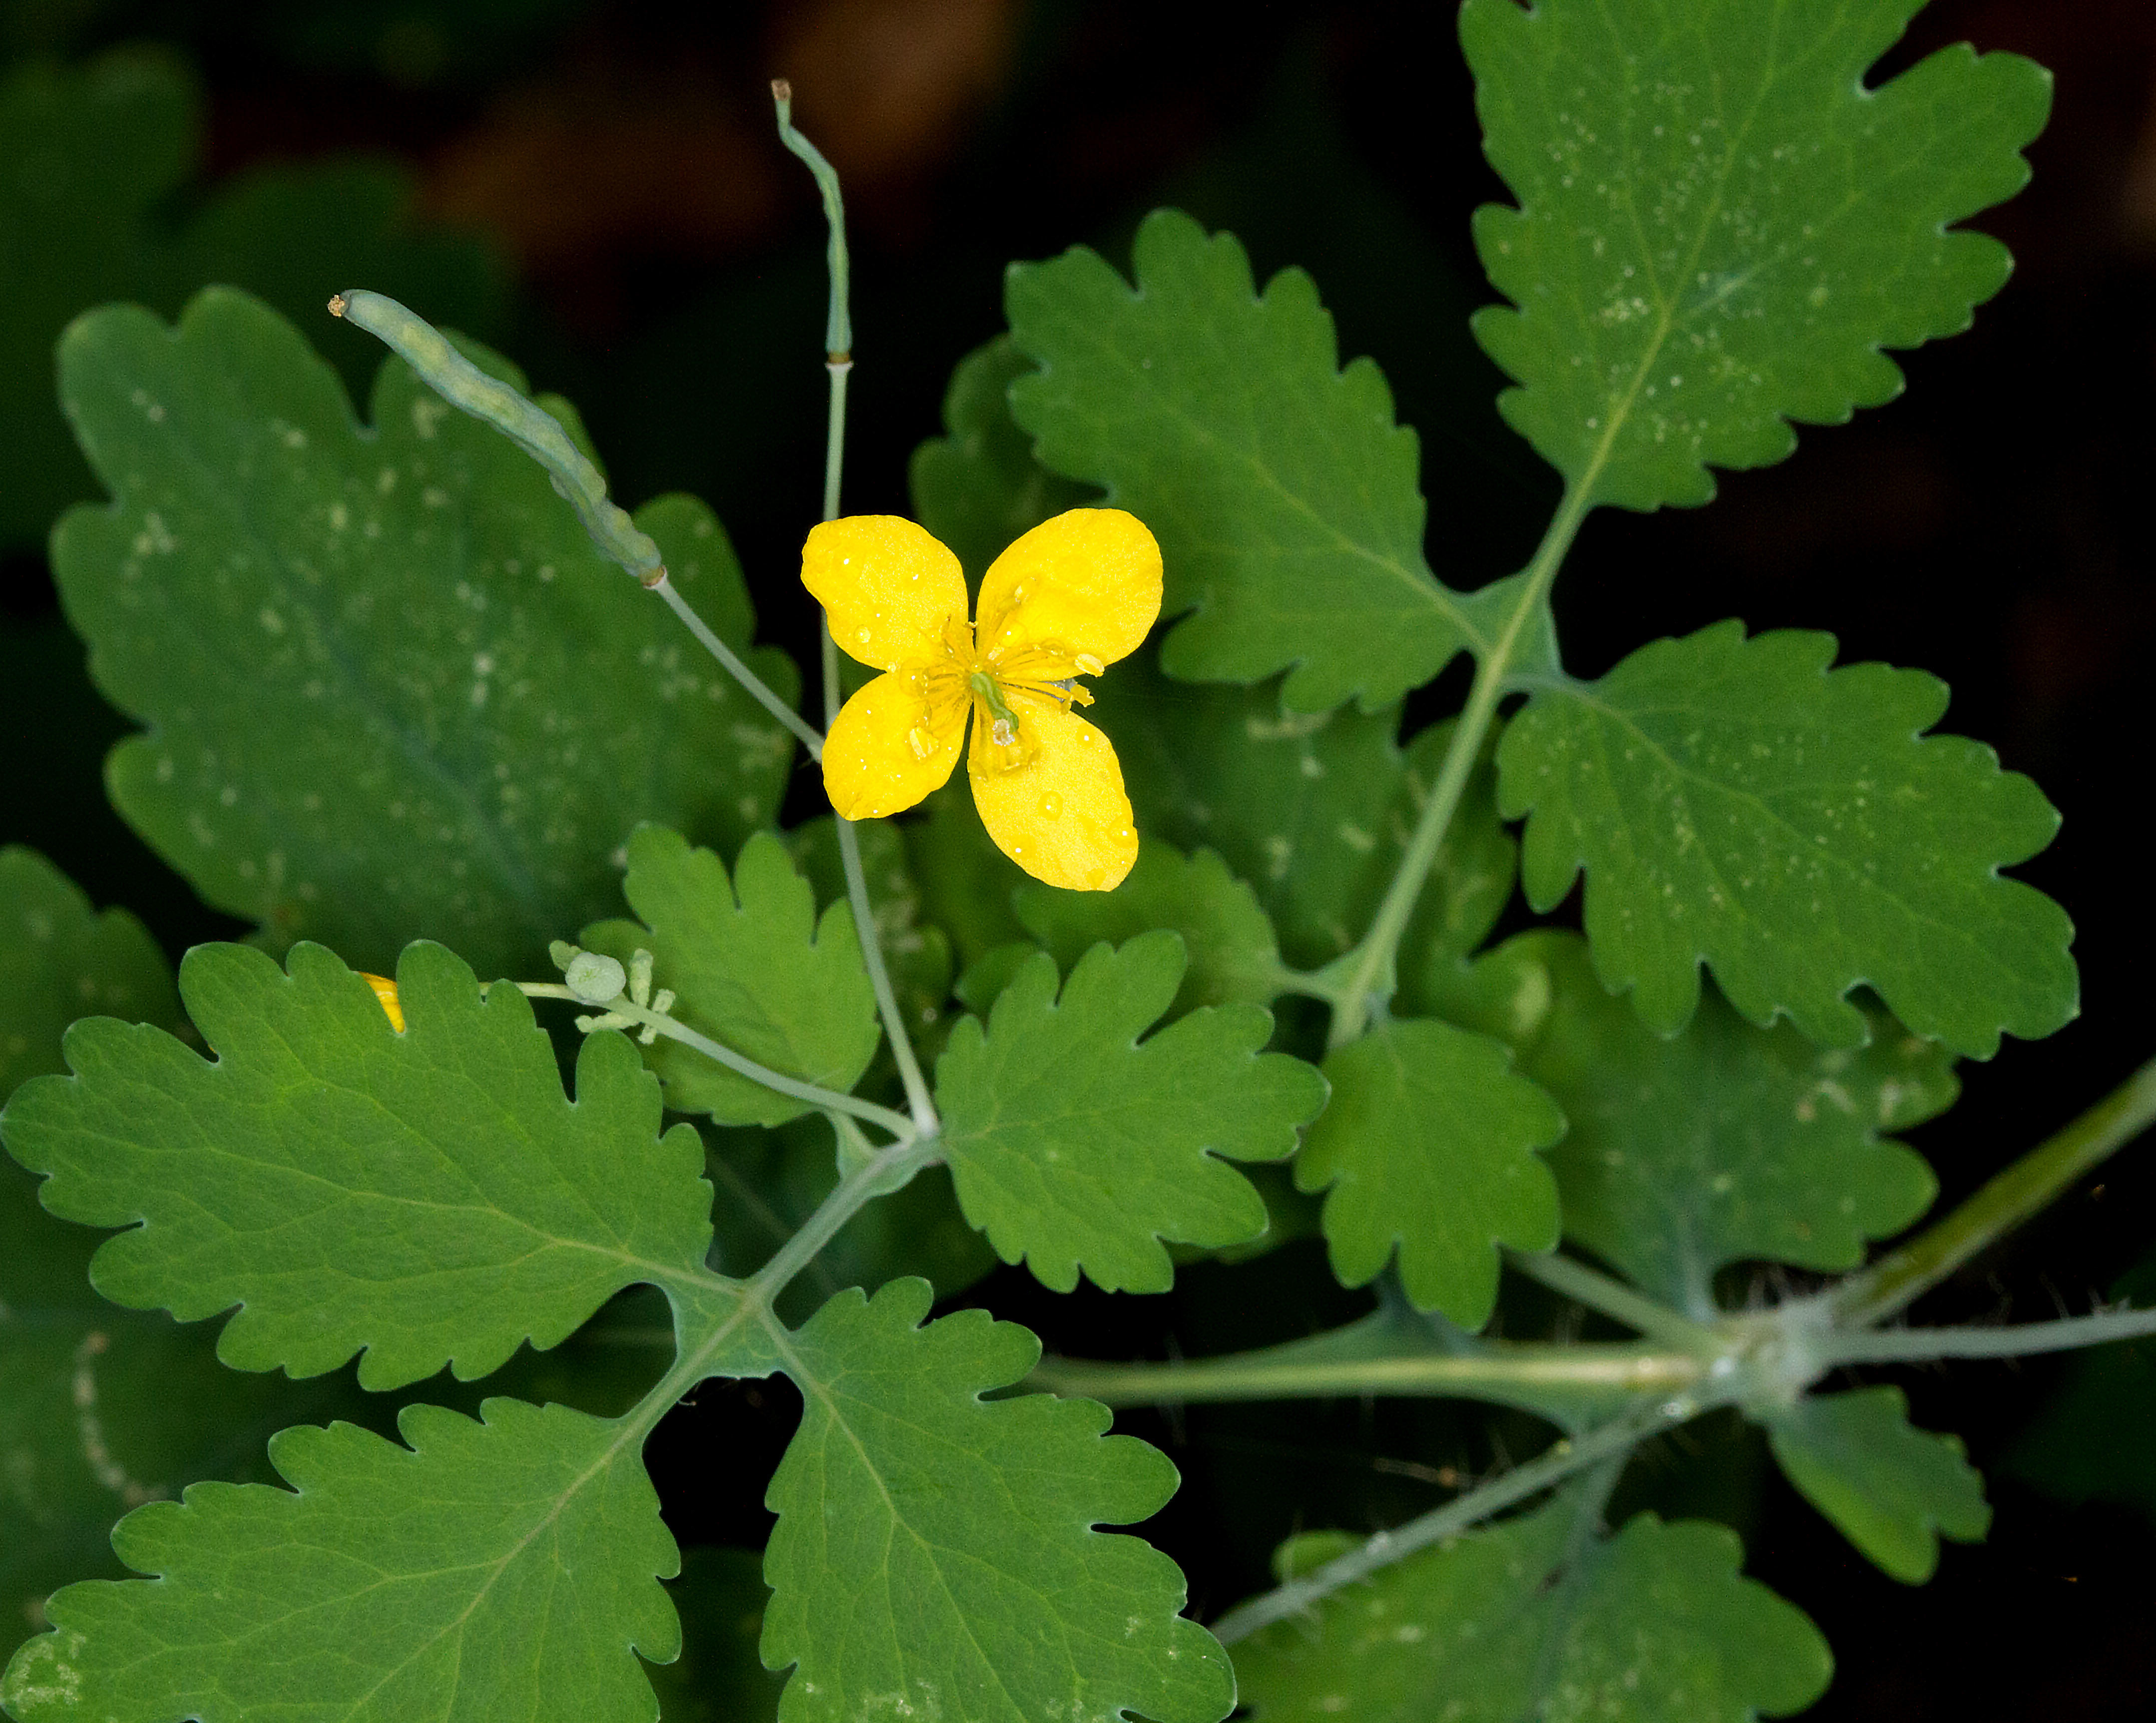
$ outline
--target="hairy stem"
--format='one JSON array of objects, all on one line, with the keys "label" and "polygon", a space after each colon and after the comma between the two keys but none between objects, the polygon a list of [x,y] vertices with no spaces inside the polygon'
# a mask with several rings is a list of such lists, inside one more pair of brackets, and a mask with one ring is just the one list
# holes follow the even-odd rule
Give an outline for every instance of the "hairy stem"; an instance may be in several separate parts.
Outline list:
[{"label": "hairy stem", "polygon": [[1388,891],[1366,936],[1343,961],[1332,967],[1342,975],[1341,1003],[1333,1014],[1328,1044],[1337,1047],[1360,1038],[1368,1025],[1373,995],[1389,997],[1395,977],[1398,946],[1440,849],[1491,726],[1516,654],[1592,504],[1593,472],[1568,484],[1540,546],[1521,580],[1517,597],[1501,630],[1479,658],[1474,683],[1438,776]]},{"label": "hairy stem", "polygon": [[1086,1396],[1111,1406],[1363,1396],[1424,1396],[1496,1399],[1507,1404],[1522,1391],[1664,1392],[1691,1386],[1705,1374],[1702,1359],[1691,1351],[1671,1353],[1626,1346],[1519,1344],[1473,1352],[1302,1359],[1261,1352],[1202,1360],[1121,1365],[1053,1356],[1043,1358],[1029,1383],[1060,1394]]},{"label": "hairy stem", "polygon": [[917,1173],[937,1161],[941,1145],[936,1139],[926,1137],[891,1146],[847,1175],[788,1242],[745,1284],[749,1295],[768,1306],[834,1237],[867,1203],[903,1188]]},{"label": "hairy stem", "polygon": [[2040,1213],[2070,1187],[2156,1121],[2156,1061],[2152,1059],[2111,1094],[1989,1181],[1953,1211],[1907,1243],[1840,1285],[1833,1295],[1835,1320],[1843,1327],[1869,1327],[1896,1314],[1984,1249]]},{"label": "hairy stem", "polygon": [[670,1017],[622,997],[598,1007],[560,983],[517,983],[526,997],[569,1001],[634,1023],[682,1044],[761,1085],[823,1110],[848,1114],[889,1131],[902,1143],[921,1134],[911,1120],[891,1109],[773,1071]]},{"label": "hairy stem", "polygon": [[1948,1358],[2004,1358],[2083,1348],[2156,1335],[2156,1310],[2118,1310],[2068,1319],[1998,1327],[1917,1328],[1836,1335],[1820,1344],[1820,1353],[1833,1364],[1928,1361]]},{"label": "hairy stem", "polygon": [[1644,1334],[1684,1348],[1694,1356],[1717,1354],[1724,1349],[1724,1341],[1715,1332],[1612,1278],[1574,1260],[1558,1254],[1507,1251],[1507,1261],[1513,1269],[1552,1290]]},{"label": "hairy stem", "polygon": [[1573,1439],[1558,1441],[1540,1456],[1392,1531],[1378,1533],[1357,1550],[1237,1607],[1213,1624],[1212,1632],[1224,1644],[1232,1644],[1272,1623],[1296,1615],[1329,1595],[1433,1544],[1454,1536],[1582,1470],[1626,1454],[1650,1435],[1686,1420],[1702,1408],[1692,1399],[1681,1398],[1637,1409]]}]

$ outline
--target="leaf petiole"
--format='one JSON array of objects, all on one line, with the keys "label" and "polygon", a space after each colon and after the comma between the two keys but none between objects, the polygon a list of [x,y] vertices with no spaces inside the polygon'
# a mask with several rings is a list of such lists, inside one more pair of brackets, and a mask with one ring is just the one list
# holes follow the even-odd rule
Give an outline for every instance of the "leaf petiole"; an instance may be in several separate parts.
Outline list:
[{"label": "leaf petiole", "polygon": [[[893,1145],[850,1172],[793,1236],[743,1285],[752,1301],[760,1301],[767,1313],[779,1295],[860,1209],[875,1198],[896,1192],[941,1157],[941,1141],[931,1135]],[[767,1315],[767,1326],[777,1320]]]},{"label": "leaf petiole", "polygon": [[1834,1336],[1820,1344],[1822,1360],[1831,1365],[1932,1361],[1947,1358],[2005,1358],[2084,1348],[2156,1335],[2156,1309],[2121,1309],[2073,1318],[1996,1327],[1962,1326],[1861,1331]]},{"label": "leaf petiole", "polygon": [[1587,514],[1594,507],[1594,468],[1568,483],[1534,557],[1519,578],[1516,598],[1494,640],[1479,655],[1475,679],[1436,780],[1373,921],[1362,941],[1332,968],[1341,976],[1341,1002],[1333,1014],[1328,1044],[1336,1048],[1361,1038],[1367,1026],[1373,999],[1389,997],[1395,984],[1398,947],[1442,845],[1502,697],[1507,692],[1515,656],[1532,637],[1531,627]]},{"label": "leaf petiole", "polygon": [[[889,1131],[900,1143],[910,1141],[921,1134],[911,1120],[888,1108],[773,1071],[682,1023],[668,1014],[636,1003],[624,995],[605,1003],[603,1011],[684,1044],[751,1080],[822,1110],[843,1113]],[[567,1001],[588,1007],[593,1003],[560,983],[516,982],[526,997]]]},{"label": "leaf petiole", "polygon": [[1690,1319],[1615,1279],[1571,1259],[1553,1253],[1539,1254],[1508,1249],[1505,1259],[1512,1268],[1555,1291],[1640,1332],[1698,1356],[1716,1356],[1726,1351],[1726,1341],[1710,1327]]}]

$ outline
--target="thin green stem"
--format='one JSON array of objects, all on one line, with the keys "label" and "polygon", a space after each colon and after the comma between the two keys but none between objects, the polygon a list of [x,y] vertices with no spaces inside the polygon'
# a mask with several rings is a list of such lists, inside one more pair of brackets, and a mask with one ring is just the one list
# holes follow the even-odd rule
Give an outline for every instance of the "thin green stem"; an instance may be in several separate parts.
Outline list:
[{"label": "thin green stem", "polygon": [[1398,946],[1435,861],[1488,733],[1517,652],[1593,503],[1594,473],[1568,484],[1539,547],[1521,580],[1517,600],[1500,631],[1478,659],[1476,677],[1442,766],[1378,913],[1363,940],[1335,968],[1342,973],[1341,1003],[1334,1012],[1328,1044],[1337,1047],[1360,1038],[1367,1028],[1373,1001],[1389,998],[1395,983]]},{"label": "thin green stem", "polygon": [[[810,167],[822,194],[829,233],[829,305],[825,339],[829,391],[823,520],[828,522],[839,517],[844,446],[848,383],[852,367],[849,256],[845,239],[844,207],[838,177],[827,159],[791,123],[791,86],[776,79],[772,85],[781,139],[787,148]],[[857,833],[852,822],[834,812],[837,838],[859,941],[880,1013],[917,1133],[932,1136],[941,1127],[933,1100],[896,997],[866,884]],[[821,651],[825,730],[836,723],[839,705],[839,654],[827,623],[822,631]]]},{"label": "thin green stem", "polygon": [[699,642],[742,687],[804,745],[812,759],[821,760],[824,738],[747,665],[694,611],[663,569],[649,587],[669,606]]},{"label": "thin green stem", "polygon": [[1868,1327],[1893,1315],[1984,1249],[2041,1212],[2080,1179],[2156,1121],[2156,1060],[2149,1061],[2110,1095],[2002,1172],[1933,1225],[1866,1269],[1845,1280],[1833,1295],[1835,1318],[1842,1327]]},{"label": "thin green stem", "polygon": [[1681,1398],[1640,1408],[1573,1439],[1558,1441],[1540,1456],[1392,1531],[1378,1533],[1359,1547],[1310,1573],[1237,1606],[1213,1625],[1212,1633],[1224,1644],[1233,1644],[1272,1623],[1295,1616],[1339,1590],[1424,1548],[1467,1531],[1505,1509],[1550,1488],[1566,1478],[1629,1452],[1651,1435],[1683,1422],[1702,1408],[1691,1399]]},{"label": "thin green stem", "polygon": [[1507,1251],[1507,1261],[1513,1269],[1557,1292],[1646,1335],[1683,1348],[1694,1356],[1717,1356],[1725,1350],[1725,1341],[1711,1329],[1685,1316],[1617,1280],[1573,1259],[1558,1254]]},{"label": "thin green stem", "polygon": [[939,1158],[940,1142],[926,1137],[891,1146],[846,1176],[787,1243],[745,1284],[749,1296],[767,1307],[867,1203],[899,1190]]},{"label": "thin green stem", "polygon": [[1058,1394],[1085,1396],[1115,1406],[1367,1396],[1510,1399],[1522,1391],[1579,1388],[1601,1394],[1612,1391],[1666,1392],[1690,1387],[1702,1379],[1707,1366],[1693,1351],[1668,1352],[1629,1346],[1521,1344],[1484,1351],[1319,1359],[1249,1354],[1202,1360],[1123,1365],[1053,1356],[1045,1357],[1029,1381]]},{"label": "thin green stem", "polygon": [[667,1015],[634,1003],[625,996],[598,1006],[559,983],[525,982],[516,984],[526,997],[568,1001],[585,1006],[587,1010],[621,1018],[679,1042],[763,1086],[823,1110],[845,1113],[889,1131],[901,1142],[910,1141],[921,1134],[912,1120],[892,1110],[773,1071]]},{"label": "thin green stem", "polygon": [[1927,1361],[1949,1358],[2004,1358],[2083,1348],[2156,1335],[2156,1310],[2118,1310],[2079,1317],[1999,1327],[1957,1327],[1871,1331],[1830,1336],[1819,1346],[1823,1360],[1830,1365]]}]

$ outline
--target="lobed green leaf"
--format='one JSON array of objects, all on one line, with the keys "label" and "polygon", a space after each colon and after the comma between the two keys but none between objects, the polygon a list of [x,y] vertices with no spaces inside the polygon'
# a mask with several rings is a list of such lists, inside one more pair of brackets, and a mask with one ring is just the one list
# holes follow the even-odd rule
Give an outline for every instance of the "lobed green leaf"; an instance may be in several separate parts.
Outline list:
[{"label": "lobed green leaf", "polygon": [[1910,1030],[1965,1055],[1989,1058],[2003,1031],[2029,1038],[2052,1033],[2079,1009],[2070,921],[2051,899],[1998,871],[2043,849],[2059,818],[2030,779],[2001,771],[1991,749],[1961,737],[1924,736],[1945,710],[1946,688],[1930,675],[1869,663],[1830,669],[1835,644],[1827,634],[1783,631],[1747,638],[1731,621],[1640,649],[1596,683],[1544,686],[1512,722],[1498,750],[1500,808],[1507,818],[1527,816],[1522,879],[1532,905],[1550,910],[1586,869],[1584,919],[1598,975],[1612,991],[1630,987],[1645,1022],[1663,1034],[1681,1028],[1697,1005],[1702,959],[1738,1012],[1762,1025],[1784,1012],[1812,1040],[1845,1049],[1862,1044],[1868,1025],[1848,992],[1866,983]]},{"label": "lobed green leaf", "polygon": [[1422,557],[1424,516],[1414,433],[1394,424],[1392,396],[1373,362],[1338,365],[1332,323],[1306,274],[1286,269],[1257,293],[1245,250],[1231,235],[1210,237],[1180,212],[1157,211],[1140,226],[1134,244],[1135,285],[1083,247],[1046,264],[1013,266],[1005,280],[1013,340],[1040,367],[1009,385],[1013,412],[1050,470],[1104,486],[1109,501],[1142,519],[1160,542],[1166,562],[1165,616],[1194,610],[1167,636],[1162,663],[1178,679],[1251,683],[1290,669],[1280,697],[1291,710],[1324,711],[1354,695],[1371,710],[1429,680],[1476,637],[1459,597],[1434,579]]},{"label": "lobed green leaf", "polygon": [[1570,1128],[1548,1159],[1558,1183],[1565,1233],[1671,1304],[1706,1318],[1717,1310],[1713,1277],[1727,1264],[1760,1259],[1825,1273],[1857,1268],[1867,1242],[1900,1232],[1930,1207],[1937,1182],[1922,1156],[1883,1134],[1909,1128],[1948,1109],[1958,1094],[1952,1055],[1871,1011],[1869,1043],[1861,1049],[1819,1049],[1786,1023],[1763,1029],[1745,1022],[1711,989],[1684,1032],[1665,1039],[1596,981],[1584,940],[1567,931],[1538,930],[1515,937],[1463,973],[1435,1010],[1512,1044],[1524,1070],[1558,1101]]},{"label": "lobed green leaf", "polygon": [[[583,944],[627,961],[639,946],[653,951],[654,985],[675,992],[674,1017],[768,1069],[842,1093],[850,1092],[875,1054],[880,1035],[874,997],[848,904],[834,901],[818,917],[813,887],[796,872],[783,841],[770,831],[757,833],[742,847],[732,879],[720,857],[665,828],[646,825],[629,838],[624,894],[639,921],[613,920],[585,929]],[[662,1038],[646,1050],[646,1061],[663,1081],[668,1106],[732,1124],[778,1124],[810,1110],[806,1104],[772,1090],[680,1043]]]},{"label": "lobed green leaf", "polygon": [[700,1275],[711,1229],[700,1144],[686,1126],[660,1136],[660,1095],[625,1038],[595,1034],[580,1051],[576,1100],[564,1096],[551,1044],[514,987],[482,991],[467,965],[440,946],[409,947],[397,972],[406,1031],[394,1030],[366,981],[319,946],[295,946],[288,974],[261,951],[234,946],[197,946],[182,966],[181,994],[216,1060],[208,1062],[160,1029],[95,1018],[76,1026],[65,1043],[73,1078],[37,1078],[18,1091],[0,1122],[13,1154],[48,1179],[41,1197],[53,1213],[92,1225],[129,1228],[99,1249],[92,1279],[115,1301],[195,1320],[238,1307],[221,1336],[218,1356],[236,1368],[320,1374],[365,1349],[358,1376],[368,1388],[393,1388],[450,1365],[466,1380],[497,1369],[525,1339],[542,1348],[559,1342],[621,1288]]},{"label": "lobed green leaf", "polygon": [[654,1699],[634,1652],[665,1662],[680,1651],[680,1626],[659,1581],[677,1572],[680,1560],[639,1457],[643,1427],[604,1422],[566,1408],[493,1399],[478,1422],[436,1406],[408,1407],[398,1421],[406,1447],[349,1424],[287,1429],[271,1441],[272,1459],[290,1489],[206,1483],[129,1515],[115,1534],[121,1558],[154,1581],[89,1582],[63,1589],[49,1604],[54,1628],[19,1649],[0,1684],[0,1698],[22,1723],[95,1715],[110,1723],[258,1723],[304,1714],[369,1723],[572,1715],[597,1723],[651,1723]]},{"label": "lobed green leaf", "polygon": [[[136,308],[109,308],[77,320],[60,346],[61,393],[84,447],[115,501],[69,513],[54,537],[54,572],[101,690],[150,729],[114,750],[107,781],[121,814],[217,908],[260,922],[273,943],[310,936],[378,969],[416,935],[447,940],[489,975],[537,964],[550,937],[604,912],[613,899],[608,859],[640,819],[658,819],[730,845],[773,818],[793,744],[648,596],[599,557],[542,474],[504,438],[444,406],[399,362],[382,367],[369,430],[356,424],[337,379],[280,317],[240,293],[210,289],[192,302],[174,330]],[[724,637],[745,649],[753,620],[732,551],[708,510],[690,498],[649,504],[638,520],[662,545],[674,581]],[[791,668],[764,653],[759,672],[790,690]]]},{"label": "lobed green leaf", "polygon": [[1492,283],[1512,304],[1478,313],[1474,330],[1491,357],[1519,384],[1499,402],[1506,419],[1591,500],[1636,509],[1706,503],[1715,493],[1708,467],[1753,468],[1786,458],[1796,442],[1789,421],[1835,424],[1901,392],[1902,373],[1881,352],[1958,332],[2008,278],[2011,259],[1998,241],[1950,226],[2014,195],[2029,177],[2020,151],[2042,130],[2050,106],[2050,75],[2020,56],[1947,48],[1881,85],[1865,81],[1924,0],[1848,0],[1810,6],[1717,0],[1467,0],[1460,19],[1489,156],[1519,204],[1478,211],[1475,239]]},{"label": "lobed green leaf", "polygon": [[[1461,1723],[1514,1723],[1520,1718],[1563,1715],[1622,1723],[1738,1723],[1803,1710],[1826,1688],[1832,1664],[1826,1643],[1800,1610],[1738,1572],[1743,1551],[1735,1534],[1719,1526],[1639,1515],[1608,1541],[1577,1536],[1578,1506],[1563,1495],[1546,1507],[1411,1555],[1238,1646],[1235,1658],[1241,1697],[1259,1723],[1349,1715],[1358,1723],[1419,1723],[1437,1714]],[[1306,1560],[1291,1542],[1281,1555],[1294,1568],[1309,1568],[1338,1550],[1320,1532]]]},{"label": "lobed green leaf", "polygon": [[1558,1241],[1558,1192],[1548,1167],[1538,1154],[1563,1135],[1566,1120],[1546,1093],[1514,1070],[1504,1044],[1440,1022],[1395,1018],[1327,1054],[1323,1068],[1332,1096],[1294,1166],[1298,1189],[1327,1192],[1321,1221],[1335,1275],[1347,1286],[1367,1285],[1398,1254],[1401,1285],[1417,1309],[1438,1310],[1465,1328],[1481,1328],[1495,1306],[1501,1245],[1545,1251]]},{"label": "lobed green leaf", "polygon": [[1168,1014],[1177,1017],[1200,1006],[1240,1003],[1263,1006],[1281,992],[1285,974],[1271,924],[1250,885],[1233,875],[1216,853],[1201,849],[1187,858],[1164,842],[1143,839],[1137,860],[1123,882],[1111,892],[1071,893],[1030,880],[1015,893],[1015,910],[1021,925],[1067,974],[1097,942],[1120,945],[1150,930],[1169,929],[1183,936],[1189,966]]},{"label": "lobed green leaf", "polygon": [[999,335],[963,356],[952,374],[942,408],[945,435],[922,442],[911,455],[908,473],[915,519],[957,555],[974,587],[996,556],[1024,533],[1048,519],[1097,499],[1097,490],[1046,470],[1034,458],[1031,440],[1011,418],[1008,398],[1010,384],[1035,370],[1034,362],[1006,335]]},{"label": "lobed green leaf", "polygon": [[1291,1056],[1261,1052],[1272,1031],[1270,1013],[1247,1004],[1199,1008],[1139,1042],[1178,997],[1186,967],[1181,936],[1166,929],[1142,934],[1118,950],[1096,945],[1058,991],[1057,967],[1045,954],[1031,957],[996,999],[986,1027],[969,1018],[956,1028],[936,1071],[945,1151],[963,1211],[1008,1263],[1024,1259],[1045,1285],[1068,1292],[1082,1272],[1106,1290],[1163,1291],[1173,1283],[1173,1264],[1163,1241],[1216,1248],[1256,1238],[1267,1227],[1266,1207],[1250,1182],[1221,1160],[1279,1161],[1295,1152],[1298,1131],[1325,1105],[1325,1084],[1316,1069]]},{"label": "lobed green leaf", "polygon": [[1763,1417],[1774,1455],[1787,1479],[1863,1553],[1892,1577],[1911,1585],[1928,1582],[1938,1567],[1939,1536],[1963,1542],[1982,1541],[1992,1519],[1980,1474],[1967,1463],[1959,1438],[1917,1429],[1909,1423],[1905,1395],[1890,1384],[1838,1393],[1801,1396],[1793,1405]]},{"label": "lobed green leaf", "polygon": [[1163,1454],[1131,1437],[1106,1435],[1111,1414],[1096,1403],[1036,1394],[988,1401],[982,1397],[1022,1381],[1040,1357],[1030,1332],[975,1309],[921,1326],[932,1302],[927,1282],[901,1279],[869,1299],[855,1291],[837,1295],[783,1347],[785,1371],[802,1388],[803,1418],[766,1495],[778,1520],[764,1562],[773,1590],[762,1649],[767,1666],[797,1665],[779,1709],[783,1723],[848,1723],[868,1716],[919,1715],[952,1723],[1019,1723],[1140,1714],[1159,1723],[1216,1723],[1235,1706],[1235,1685],[1225,1654],[1201,1627],[1180,1617],[1185,1588],[1173,1561],[1138,1539],[1094,1529],[1148,1519],[1174,1492],[1177,1474]]}]

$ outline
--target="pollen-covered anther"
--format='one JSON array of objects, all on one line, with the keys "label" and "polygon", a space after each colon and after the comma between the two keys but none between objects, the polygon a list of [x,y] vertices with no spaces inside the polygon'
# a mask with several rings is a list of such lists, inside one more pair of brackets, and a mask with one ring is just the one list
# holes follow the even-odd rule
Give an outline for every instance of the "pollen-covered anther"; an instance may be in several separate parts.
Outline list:
[{"label": "pollen-covered anther", "polygon": [[1000,747],[1015,746],[1016,736],[1011,720],[1000,717],[994,720],[990,728],[990,737],[993,744]]}]

